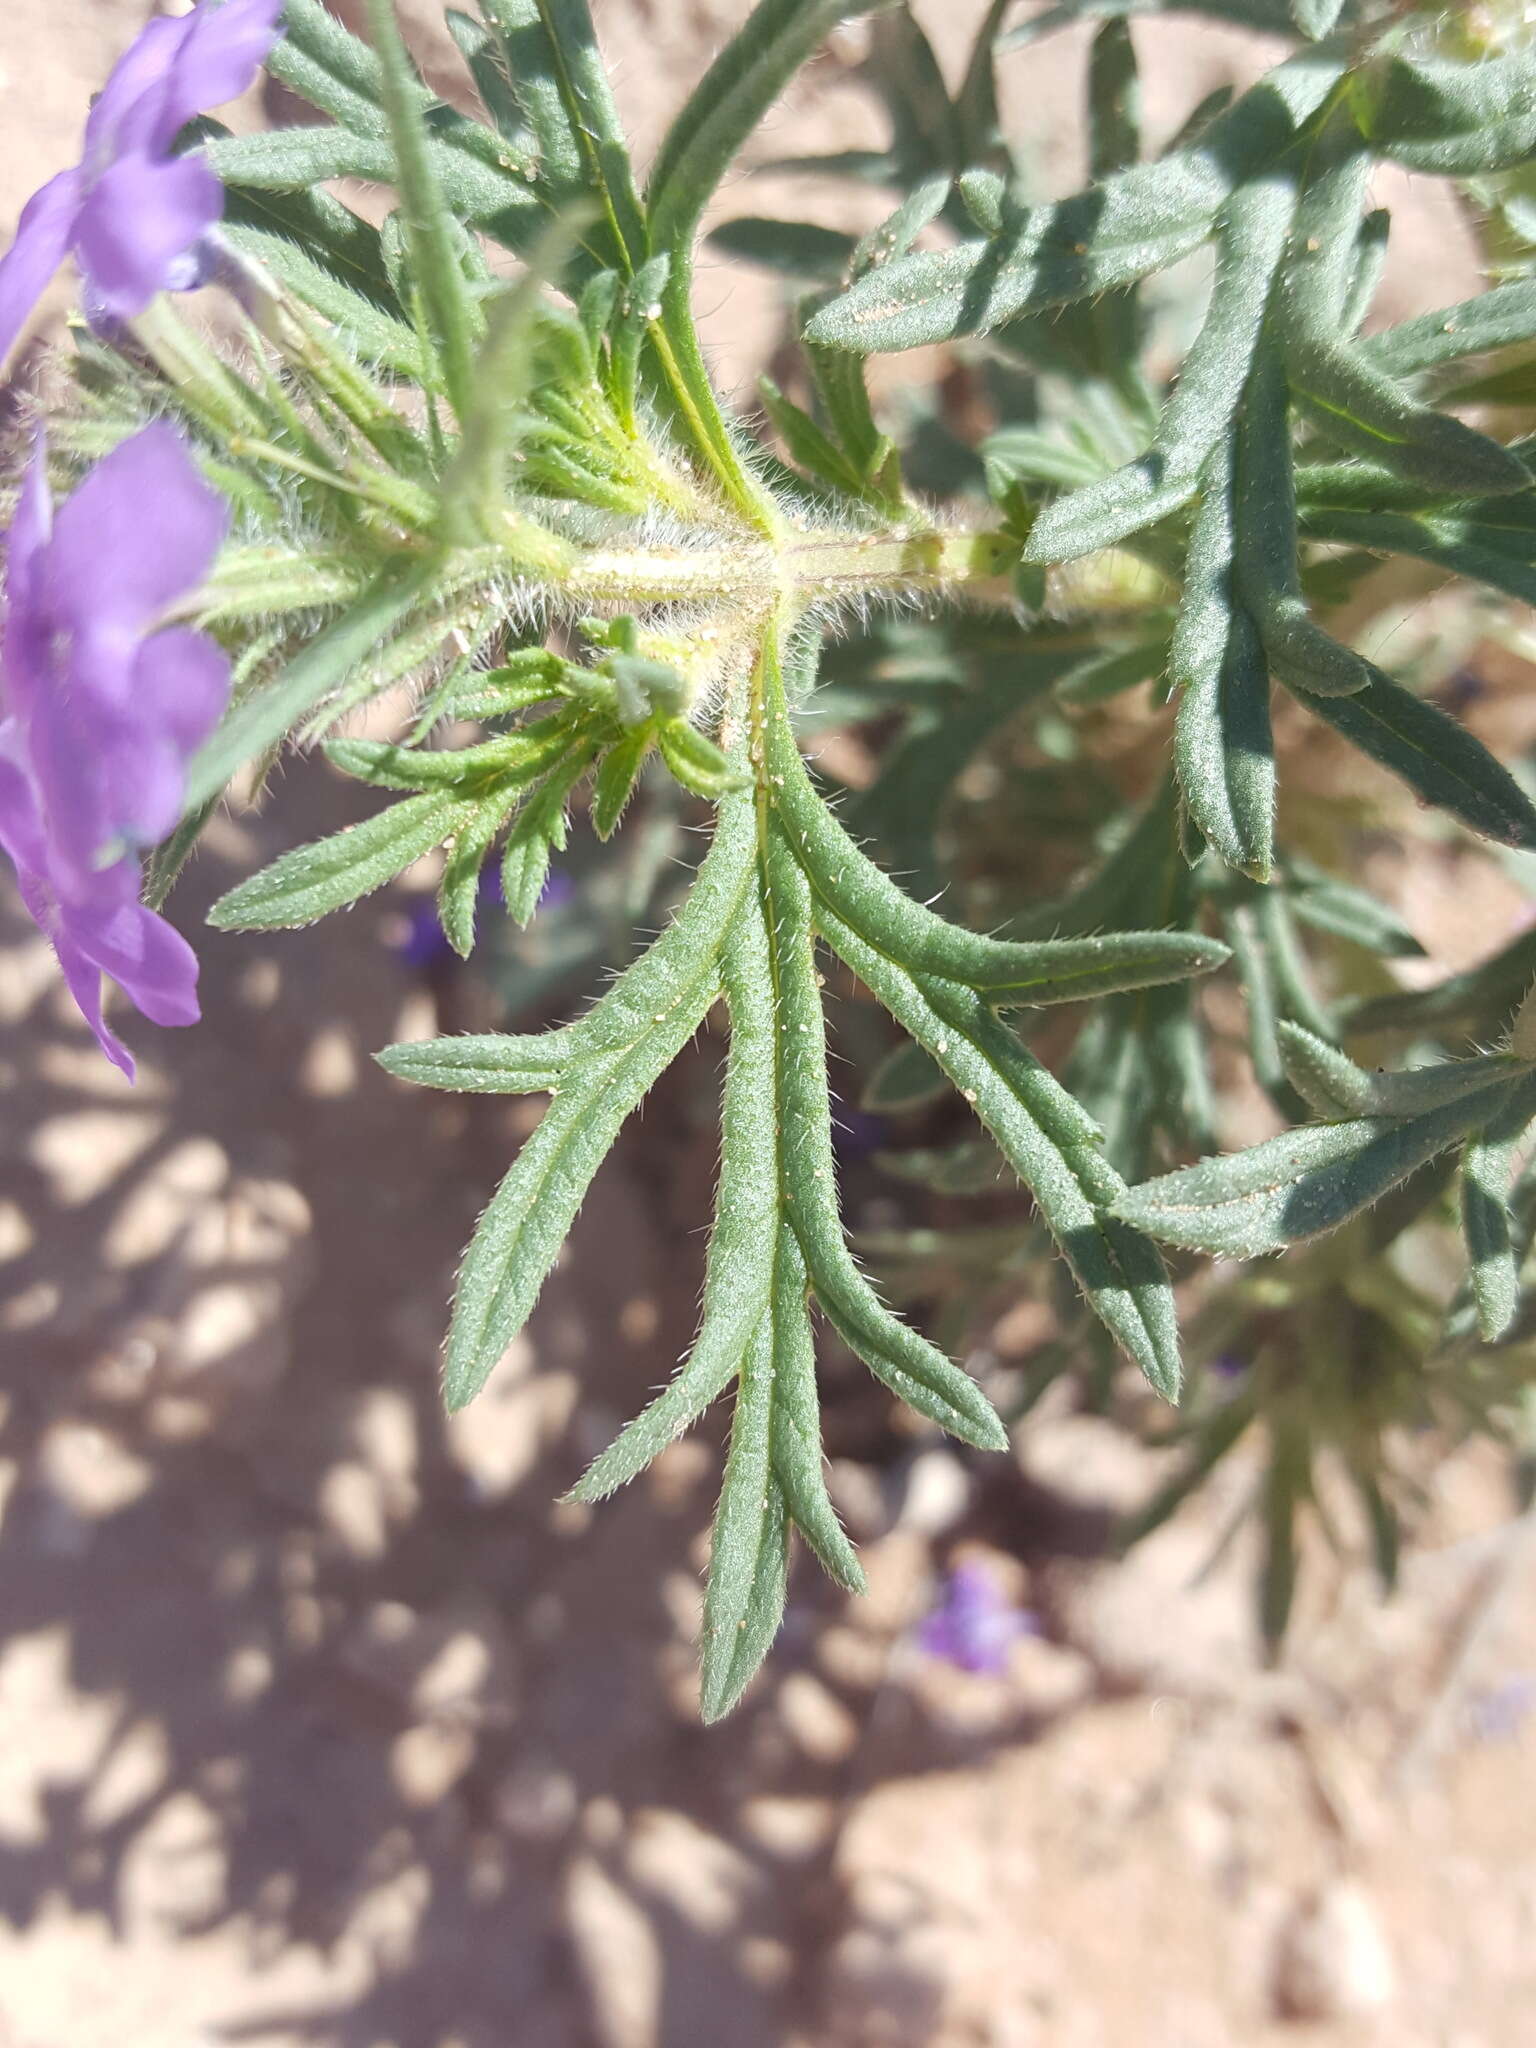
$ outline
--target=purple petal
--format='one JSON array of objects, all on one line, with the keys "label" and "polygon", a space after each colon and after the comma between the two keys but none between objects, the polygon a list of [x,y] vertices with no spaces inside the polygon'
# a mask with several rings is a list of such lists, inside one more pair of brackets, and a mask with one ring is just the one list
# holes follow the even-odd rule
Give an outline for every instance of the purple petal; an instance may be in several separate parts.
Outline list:
[{"label": "purple petal", "polygon": [[133,678],[133,707],[176,742],[185,754],[191,752],[214,730],[230,694],[230,664],[227,655],[211,638],[190,628],[173,627],[146,639],[139,651]]},{"label": "purple petal", "polygon": [[46,435],[39,429],[6,538],[6,579],[8,604],[13,608],[35,602],[39,556],[51,537],[53,518],[47,475]]},{"label": "purple petal", "polygon": [[0,676],[3,680],[4,708],[28,718],[34,707],[40,678],[46,671],[48,624],[43,605],[46,552],[52,526],[52,504],[46,477],[46,445],[39,433],[12,518],[6,553],[7,620],[0,646]]},{"label": "purple petal", "polygon": [[105,846],[118,839],[145,846],[164,838],[177,824],[183,808],[186,761],[216,724],[228,699],[230,671],[227,657],[210,639],[189,629],[176,628],[154,636],[140,645],[127,698],[121,705],[91,705],[88,726],[59,714],[38,723],[34,754],[61,852],[68,859],[70,875],[83,882]]},{"label": "purple petal", "polygon": [[205,578],[227,531],[228,507],[203,478],[175,429],[158,421],[124,442],[97,465],[58,512],[50,556],[54,604],[81,637],[75,652],[82,680],[109,698],[125,699],[133,674],[133,650],[123,636],[137,637],[175,600],[196,588]]},{"label": "purple petal", "polygon": [[84,166],[89,170],[101,170],[132,139],[134,125],[144,126],[146,116],[152,118],[159,96],[157,90],[167,82],[175,57],[192,30],[196,16],[154,19],[136,36],[113,69],[92,108],[86,124]]},{"label": "purple petal", "polygon": [[63,262],[71,243],[83,196],[81,176],[77,168],[58,173],[34,194],[22,211],[13,244],[0,261],[0,365],[4,362],[26,327],[42,295]]},{"label": "purple petal", "polygon": [[107,765],[113,740],[106,732],[81,722],[69,697],[55,689],[41,699],[26,729],[27,763],[38,795],[46,854],[41,865],[67,894],[90,889],[99,853],[117,834],[109,803]]},{"label": "purple petal", "polygon": [[68,989],[106,1057],[133,1082],[136,1070],[130,1053],[104,1023],[100,968],[64,927],[57,900],[41,877],[23,871],[18,877],[22,901],[41,930],[50,938]]},{"label": "purple petal", "polygon": [[129,729],[103,751],[100,763],[100,814],[104,827],[93,848],[92,862],[107,848],[125,842],[133,846],[153,845],[170,834],[181,817],[186,755],[168,736],[149,730]]},{"label": "purple petal", "polygon": [[[192,947],[166,920],[137,901],[131,900],[99,910],[93,905],[64,904],[62,914],[67,937],[120,986],[131,1001],[152,1022],[164,1026],[185,1026],[197,1022],[201,1014],[196,993],[198,962]],[[138,865],[130,861],[119,864],[128,874],[136,894]]]},{"label": "purple petal", "polygon": [[154,142],[161,150],[168,149],[178,132],[193,116],[240,96],[251,86],[277,38],[284,0],[226,0],[217,9],[200,4],[190,18],[190,25],[170,69],[160,103]]},{"label": "purple petal", "polygon": [[221,180],[200,154],[171,159],[135,152],[119,156],[94,180],[79,211],[73,246],[96,302],[110,318],[129,319],[140,313],[161,290],[184,288],[191,277],[186,265],[202,239],[223,215],[224,193]]},{"label": "purple petal", "polygon": [[13,717],[0,722],[0,845],[19,871],[42,869],[45,861],[45,844],[35,788],[25,765],[24,744],[18,722]]},{"label": "purple petal", "polygon": [[977,1561],[959,1563],[947,1576],[940,1597],[918,1628],[917,1639],[924,1651],[970,1673],[997,1675],[1006,1670],[1012,1645],[1038,1628],[1033,1616],[1007,1599],[988,1567]]}]

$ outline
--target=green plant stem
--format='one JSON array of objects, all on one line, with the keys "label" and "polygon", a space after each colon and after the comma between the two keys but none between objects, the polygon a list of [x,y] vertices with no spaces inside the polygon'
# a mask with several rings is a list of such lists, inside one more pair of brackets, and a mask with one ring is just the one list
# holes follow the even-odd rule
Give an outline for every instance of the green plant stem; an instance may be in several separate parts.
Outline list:
[{"label": "green plant stem", "polygon": [[706,602],[715,608],[760,610],[782,599],[797,611],[824,599],[898,593],[936,595],[953,590],[1006,598],[1002,569],[1011,543],[997,534],[933,528],[911,533],[875,532],[865,535],[787,529],[779,545],[748,538],[699,549],[582,550],[557,580],[560,592],[589,601],[637,605],[684,601]]}]

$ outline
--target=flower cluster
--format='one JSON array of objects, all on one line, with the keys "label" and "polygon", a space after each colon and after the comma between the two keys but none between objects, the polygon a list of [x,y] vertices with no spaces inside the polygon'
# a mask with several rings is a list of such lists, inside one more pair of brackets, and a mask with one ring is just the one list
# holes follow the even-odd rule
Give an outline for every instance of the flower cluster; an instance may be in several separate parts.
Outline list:
[{"label": "flower cluster", "polygon": [[11,351],[52,277],[71,253],[82,272],[86,310],[95,321],[131,318],[143,311],[158,291],[188,289],[204,276],[209,234],[223,214],[223,187],[199,150],[176,155],[176,139],[195,115],[247,91],[277,36],[284,0],[228,0],[220,7],[203,2],[183,17],[153,20],[126,51],[91,109],[81,162],[55,176],[34,195],[22,213],[13,247],[0,262],[0,362]]},{"label": "flower cluster", "polygon": [[139,902],[140,868],[132,847],[163,837],[180,815],[185,760],[218,720],[230,691],[228,660],[208,637],[184,627],[157,627],[167,608],[202,583],[223,540],[228,513],[173,429],[157,422],[107,455],[54,516],[40,441],[13,518],[7,553],[7,610],[0,652],[0,844],[14,863],[26,908],[55,947],[68,985],[107,1056],[132,1078],[132,1058],[103,1021],[100,981],[109,974],[146,1016],[163,1025],[197,1021],[196,959],[171,926]]},{"label": "flower cluster", "polygon": [[[15,865],[25,907],[53,944],[69,987],[107,1056],[132,1078],[133,1060],[102,1019],[101,975],[111,976],[145,1015],[161,1025],[195,1022],[197,962],[183,938],[139,901],[141,871],[134,849],[165,837],[181,814],[186,759],[216,723],[229,695],[229,663],[205,635],[159,622],[204,580],[224,539],[228,514],[172,428],[157,423],[109,454],[53,518],[41,441],[17,503],[7,546],[6,615],[0,661],[0,843]],[[73,254],[93,322],[133,318],[159,293],[199,283],[224,200],[221,183],[200,152],[176,153],[177,140],[195,114],[246,91],[277,36],[284,0],[203,0],[188,15],[152,21],[118,62],[90,113],[81,162],[50,180],[24,208],[14,245],[0,261],[0,361],[20,338],[55,271]]]}]

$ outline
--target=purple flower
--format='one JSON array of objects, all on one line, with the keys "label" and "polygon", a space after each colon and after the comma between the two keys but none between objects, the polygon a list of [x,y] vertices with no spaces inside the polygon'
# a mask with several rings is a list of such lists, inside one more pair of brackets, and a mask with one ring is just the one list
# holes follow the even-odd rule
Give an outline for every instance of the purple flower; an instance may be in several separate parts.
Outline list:
[{"label": "purple flower", "polygon": [[139,863],[126,848],[163,837],[180,815],[186,758],[217,722],[229,692],[228,660],[213,642],[190,628],[156,628],[164,609],[203,581],[226,532],[227,512],[169,425],[146,427],[105,458],[53,517],[40,442],[19,497],[7,549],[7,607],[0,659],[0,843],[15,865],[24,905],[55,947],[68,985],[107,1056],[132,1077],[134,1063],[102,1021],[100,976],[111,975],[152,1022],[187,1025],[198,1018],[195,956],[173,928],[138,902]]},{"label": "purple flower", "polygon": [[937,1601],[918,1627],[918,1645],[928,1654],[973,1674],[999,1674],[1006,1669],[1009,1652],[1016,1641],[1039,1632],[1035,1616],[1006,1599],[993,1574],[984,1564],[975,1561],[958,1564],[948,1573]]},{"label": "purple flower", "polygon": [[50,876],[67,895],[86,888],[106,855],[128,844],[153,844],[172,830],[181,812],[185,761],[218,720],[229,694],[229,661],[212,640],[185,627],[155,628],[168,607],[204,582],[228,529],[228,511],[169,424],[155,423],[130,438],[99,463],[53,517],[40,442],[11,525],[7,565],[7,614],[0,656],[6,711],[14,718],[36,792]]},{"label": "purple flower", "polygon": [[201,280],[205,239],[223,215],[222,183],[200,152],[172,155],[176,138],[194,116],[245,92],[276,39],[284,0],[203,0],[189,15],[151,21],[117,63],[88,117],[82,160],[44,185],[23,209],[13,247],[0,262],[0,362],[10,352],[60,264],[73,252],[84,276],[87,309],[93,319],[133,318],[162,290],[187,289]]},{"label": "purple flower", "polygon": [[103,1020],[101,984],[103,973],[114,979],[137,1008],[155,1024],[171,1026],[195,1024],[200,1014],[196,993],[198,962],[190,946],[170,924],[139,902],[140,873],[138,861],[125,857],[93,876],[87,889],[64,896],[50,874],[40,808],[14,718],[0,720],[0,845],[15,864],[21,898],[28,912],[53,945],[69,990],[106,1056],[132,1080],[136,1071],[132,1056]]}]

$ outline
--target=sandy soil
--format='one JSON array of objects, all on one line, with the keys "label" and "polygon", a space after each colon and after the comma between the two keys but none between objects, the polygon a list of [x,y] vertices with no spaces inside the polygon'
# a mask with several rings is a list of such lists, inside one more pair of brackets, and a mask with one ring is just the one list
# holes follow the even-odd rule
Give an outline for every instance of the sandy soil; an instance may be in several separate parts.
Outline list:
[{"label": "sandy soil", "polygon": [[[1443,1467],[1403,1595],[1382,1609],[1356,1566],[1322,1567],[1283,1670],[1256,1661],[1243,1551],[1198,1576],[1242,1473],[1119,1568],[1103,1558],[1109,1516],[1148,1488],[1156,1461],[1103,1423],[1051,1409],[1013,1462],[972,1460],[919,1436],[884,1474],[844,1457],[835,1481],[870,1568],[871,1597],[847,1605],[801,1565],[772,1669],[733,1722],[706,1734],[694,1720],[691,1642],[718,1451],[712,1428],[596,1515],[555,1504],[587,1456],[667,1373],[689,1331],[714,1140],[706,1116],[718,1049],[695,1048],[606,1167],[529,1332],[475,1409],[444,1423],[433,1368],[454,1257],[525,1122],[521,1107],[434,1100],[391,1083],[366,1057],[379,1042],[474,1016],[473,991],[426,987],[388,946],[394,902],[269,942],[204,934],[205,1025],[152,1043],[133,1093],[97,1058],[8,897],[0,937],[5,1542],[0,1548],[0,2048],[775,2048],[1512,2048],[1528,2039],[1536,1971],[1535,1722],[1522,1719],[1536,1647],[1527,1541],[1509,1530],[1498,1467],[1473,1453]],[[140,0],[12,0],[0,38],[0,223],[68,153],[87,94],[146,11]],[[926,1662],[911,1638],[945,1557],[980,1544],[1043,1621],[1002,1679],[966,1678]],[[653,137],[736,0],[605,0],[598,12],[639,130]],[[175,903],[184,925],[251,862],[367,808],[313,765],[290,772],[268,816],[222,823]],[[1256,53],[1219,33],[1200,47],[1146,30],[1155,119]],[[733,377],[761,358],[779,315],[770,284],[720,273],[708,315]],[[867,117],[832,57],[763,144],[865,140]],[[1424,862],[1407,895],[1440,960],[1467,957],[1467,873],[1450,853]],[[1015,84],[1063,161],[1075,43]],[[1404,232],[1402,301],[1432,246],[1454,296],[1460,247],[1426,199]],[[951,44],[977,9],[932,9]],[[866,1401],[833,1380],[837,1413]]]}]

